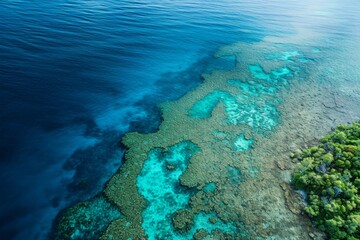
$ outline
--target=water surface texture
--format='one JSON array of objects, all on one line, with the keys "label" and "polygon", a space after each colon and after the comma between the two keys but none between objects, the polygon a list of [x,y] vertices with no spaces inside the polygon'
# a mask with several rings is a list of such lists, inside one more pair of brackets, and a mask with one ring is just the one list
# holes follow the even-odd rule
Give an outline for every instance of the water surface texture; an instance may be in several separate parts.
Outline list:
[{"label": "water surface texture", "polygon": [[[122,233],[137,239],[135,234],[147,234],[151,239],[201,237],[206,235],[248,237],[289,237],[289,232],[277,232],[278,225],[270,221],[273,211],[258,213],[270,195],[283,197],[278,183],[289,179],[288,173],[278,174],[271,171],[275,161],[282,167],[282,155],[311,141],[337,124],[357,120],[359,100],[358,84],[360,73],[360,5],[356,0],[306,1],[239,1],[227,0],[219,2],[193,1],[87,1],[83,0],[25,1],[4,0],[0,4],[0,96],[2,108],[0,122],[1,179],[0,232],[1,239],[48,239],[53,222],[59,211],[80,201],[88,200],[72,207],[64,215],[76,218],[87,211],[93,219],[103,218],[99,226],[83,225],[68,236],[73,239],[112,238],[118,229],[125,229]],[[127,134],[122,143],[130,150],[122,171],[115,174],[121,164],[124,149],[119,142],[127,131],[156,134]],[[286,210],[278,210],[279,218],[303,222],[303,229],[294,228],[294,234],[310,229],[306,219],[288,218]],[[264,195],[253,201],[252,185],[264,190]],[[156,104],[181,98],[178,102],[162,106],[163,116]],[[119,197],[133,195],[137,205],[130,209],[128,199]],[[164,219],[153,211],[158,207],[168,216]],[[157,172],[162,179],[155,184],[151,184]],[[276,206],[280,209],[289,205],[280,200]],[[113,191],[112,187],[122,185],[123,192]],[[199,203],[204,195],[210,203]],[[233,206],[239,206],[227,216]],[[161,224],[152,230],[154,222]],[[136,160],[135,152],[143,157]]]}]

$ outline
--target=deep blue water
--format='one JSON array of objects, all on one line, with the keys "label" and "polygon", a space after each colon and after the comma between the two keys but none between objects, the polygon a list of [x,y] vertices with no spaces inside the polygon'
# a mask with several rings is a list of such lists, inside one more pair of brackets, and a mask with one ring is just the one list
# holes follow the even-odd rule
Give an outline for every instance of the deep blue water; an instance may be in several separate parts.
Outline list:
[{"label": "deep blue water", "polygon": [[136,1],[118,0],[60,0],[46,1],[2,0],[0,4],[0,133],[1,168],[0,183],[0,239],[45,239],[53,220],[60,209],[74,202],[94,196],[121,164],[122,151],[119,141],[123,133],[131,129],[144,132],[155,131],[161,119],[156,104],[168,100],[177,98],[201,83],[200,73],[204,71],[206,66],[216,62],[211,56],[220,46],[239,41],[259,41],[267,35],[285,35],[295,31],[294,25],[299,24],[320,32],[330,32],[333,38],[345,38],[359,34],[354,31],[358,25],[352,21],[357,14],[357,10],[349,10],[347,6],[358,6],[355,0],[339,1],[289,1],[285,4],[281,1],[242,1],[230,0],[218,1],[184,0]]}]

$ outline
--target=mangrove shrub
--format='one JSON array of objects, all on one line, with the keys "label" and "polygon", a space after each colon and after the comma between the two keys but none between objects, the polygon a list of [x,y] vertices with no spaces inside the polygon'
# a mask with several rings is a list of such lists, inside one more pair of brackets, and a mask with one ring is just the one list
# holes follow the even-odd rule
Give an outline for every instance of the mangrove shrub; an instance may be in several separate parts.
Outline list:
[{"label": "mangrove shrub", "polygon": [[296,158],[300,161],[293,174],[292,182],[296,189],[305,191],[307,195],[306,200],[305,212],[310,216],[317,227],[321,230],[326,232],[331,239],[347,239],[351,240],[360,239],[360,199],[359,195],[360,181],[360,123],[354,123],[349,126],[339,126],[330,134],[324,137],[319,145],[311,147],[302,151],[298,150],[290,156]]}]

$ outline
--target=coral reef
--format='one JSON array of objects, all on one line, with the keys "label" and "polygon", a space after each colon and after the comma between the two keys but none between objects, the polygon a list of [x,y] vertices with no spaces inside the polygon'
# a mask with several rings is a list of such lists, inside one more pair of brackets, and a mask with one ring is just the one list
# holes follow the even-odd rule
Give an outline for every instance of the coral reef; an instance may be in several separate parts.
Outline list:
[{"label": "coral reef", "polygon": [[122,217],[122,216],[116,207],[115,207],[110,203],[101,195],[100,195],[89,201],[81,202],[69,208],[59,216],[57,220],[58,222],[56,226],[57,228],[53,237],[53,238],[57,240],[70,239],[80,239],[84,240],[97,239],[99,238],[101,234],[111,222]]},{"label": "coral reef", "polygon": [[[108,182],[102,194],[122,212],[123,217],[113,220],[102,234],[100,239],[252,239],[322,239],[323,235],[313,227],[309,219],[299,210],[296,195],[286,183],[290,181],[295,163],[287,160],[289,153],[305,145],[316,141],[318,136],[340,123],[354,120],[360,108],[354,99],[360,96],[354,89],[349,96],[346,87],[335,80],[336,72],[324,76],[323,70],[330,65],[321,66],[317,60],[330,59],[334,52],[314,51],[312,42],[297,44],[298,38],[289,39],[290,43],[278,38],[269,38],[257,43],[238,43],[221,48],[215,56],[224,60],[226,67],[217,69],[215,65],[203,75],[204,83],[178,100],[161,104],[163,121],[155,133],[143,134],[132,132],[125,135],[122,142],[127,149],[124,163],[115,175]],[[68,219],[79,216],[76,209],[70,208],[64,212]],[[320,82],[325,78],[330,78],[326,85]],[[299,156],[303,153],[298,152],[293,156]]]},{"label": "coral reef", "polygon": [[[279,124],[280,116],[278,108],[282,101],[279,93],[288,87],[290,79],[294,79],[295,73],[290,69],[292,65],[283,66],[285,61],[266,60],[265,54],[274,51],[270,43],[254,44],[239,44],[219,50],[218,56],[236,56],[237,63],[234,69],[213,71],[203,75],[205,80],[203,84],[177,101],[168,102],[161,105],[164,120],[157,133],[150,134],[128,133],[123,140],[124,145],[128,147],[125,163],[120,170],[110,181],[104,192],[124,213],[125,219],[113,222],[102,237],[103,240],[111,237],[118,239],[132,238],[167,239],[186,239],[213,235],[214,238],[235,239],[251,239],[255,237],[286,236],[286,229],[279,233],[277,228],[268,224],[273,219],[269,214],[273,206],[267,204],[271,202],[277,202],[283,197],[281,189],[275,191],[268,187],[274,182],[265,170],[267,164],[261,159],[267,160],[262,155],[265,148],[274,148],[266,145],[268,136]],[[199,149],[191,155],[185,154],[190,145]],[[261,191],[255,204],[253,196],[254,189]],[[291,222],[284,204],[284,209],[276,214],[285,214]],[[247,61],[240,61],[244,55],[244,48],[249,55],[244,56]],[[288,46],[282,45],[276,52]],[[192,143],[185,148],[184,143]],[[295,63],[299,66],[304,63]]]},{"label": "coral reef", "polygon": [[293,159],[295,156],[300,162],[293,175],[293,183],[297,189],[303,190],[308,194],[306,199],[308,204],[304,209],[311,216],[318,227],[328,233],[331,239],[360,239],[360,198],[359,194],[360,182],[360,123],[354,123],[350,126],[340,126],[332,133],[324,137],[319,145],[314,146],[292,155]]}]

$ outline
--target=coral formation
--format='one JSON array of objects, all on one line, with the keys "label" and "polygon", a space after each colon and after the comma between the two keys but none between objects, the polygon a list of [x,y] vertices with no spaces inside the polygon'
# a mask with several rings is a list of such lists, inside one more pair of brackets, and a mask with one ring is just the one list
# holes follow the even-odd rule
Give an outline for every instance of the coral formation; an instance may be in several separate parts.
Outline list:
[{"label": "coral formation", "polygon": [[[236,56],[237,62],[235,68],[228,70],[218,70],[203,75],[205,80],[203,84],[177,101],[165,103],[161,105],[164,120],[157,133],[150,134],[128,133],[123,140],[124,145],[128,147],[125,163],[117,174],[112,178],[105,189],[105,193],[123,212],[126,220],[113,221],[101,239],[107,239],[111,236],[117,239],[131,238],[136,239],[148,237],[149,239],[164,238],[181,239],[198,238],[211,235],[227,239],[251,239],[255,236],[267,236],[277,234],[275,229],[271,227],[264,228],[255,226],[266,224],[271,219],[266,212],[261,213],[261,206],[253,205],[251,194],[253,188],[267,189],[258,178],[264,177],[256,150],[274,128],[279,125],[279,112],[278,107],[281,102],[280,92],[288,86],[295,73],[281,61],[267,60],[264,55],[269,51],[274,51],[268,43],[260,45],[239,44],[221,49],[216,56]],[[176,158],[172,158],[174,150],[186,142],[200,149],[187,160],[185,151],[179,150]],[[238,60],[244,55],[244,48],[250,54],[245,56],[246,62]],[[256,74],[250,66],[256,66],[258,72]],[[188,167],[179,167],[179,160]],[[159,178],[149,182],[146,178],[155,179]],[[264,203],[274,200],[266,199]],[[257,52],[258,48],[265,52]],[[152,208],[158,210],[150,212]]]},{"label": "coral formation", "polygon": [[[227,224],[215,224],[209,225],[205,219],[210,218],[205,214],[200,214],[195,217],[195,227],[194,225],[193,214],[188,210],[184,209],[187,205],[193,192],[179,185],[179,178],[186,169],[190,158],[199,151],[198,147],[189,141],[184,141],[170,147],[167,153],[163,154],[161,149],[154,149],[150,151],[148,159],[145,162],[141,172],[137,179],[137,186],[141,195],[148,201],[147,206],[142,213],[143,219],[142,226],[149,239],[187,239],[191,238],[197,228],[203,228],[210,233],[214,229],[220,229],[222,232],[230,230]],[[165,168],[166,164],[170,164],[175,167],[170,171]],[[173,230],[172,221],[175,229],[183,235],[177,233]],[[176,214],[171,221],[170,215]]]},{"label": "coral formation", "polygon": [[293,174],[293,183],[297,189],[303,190],[308,194],[306,199],[308,204],[304,209],[313,219],[316,225],[322,230],[326,231],[331,239],[360,239],[360,198],[359,194],[360,182],[360,123],[354,123],[350,126],[340,126],[332,133],[324,137],[319,145],[314,146],[292,155],[301,161]]},{"label": "coral formation", "polygon": [[[163,121],[156,133],[143,134],[132,132],[125,135],[122,142],[127,149],[124,163],[119,170],[108,182],[103,192],[107,199],[121,211],[123,217],[113,220],[101,235],[100,239],[192,239],[321,239],[322,235],[313,228],[309,219],[298,211],[298,205],[293,201],[294,195],[284,182],[290,181],[291,171],[295,164],[286,160],[289,153],[308,142],[315,141],[318,135],[338,123],[352,120],[355,113],[360,112],[360,107],[352,101],[353,96],[347,96],[339,90],[335,98],[332,91],[344,85],[320,85],[318,81],[324,77],[321,67],[315,60],[320,57],[329,58],[323,51],[315,51],[311,44],[285,44],[282,39],[266,39],[257,43],[239,43],[223,47],[216,53],[216,57],[236,62],[231,68],[214,68],[203,74],[204,83],[178,100],[161,104]],[[79,216],[76,209],[68,208],[65,215],[69,219]],[[334,194],[344,194],[334,189]],[[350,114],[345,115],[342,110]],[[298,152],[294,156],[303,154]]]},{"label": "coral formation", "polygon": [[101,234],[111,222],[122,217],[122,216],[116,207],[115,207],[110,203],[101,195],[100,195],[89,201],[81,202],[69,208],[58,217],[58,222],[56,231],[53,238],[57,240],[70,239],[79,239],[86,240],[95,239],[99,238]]}]

